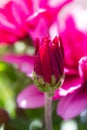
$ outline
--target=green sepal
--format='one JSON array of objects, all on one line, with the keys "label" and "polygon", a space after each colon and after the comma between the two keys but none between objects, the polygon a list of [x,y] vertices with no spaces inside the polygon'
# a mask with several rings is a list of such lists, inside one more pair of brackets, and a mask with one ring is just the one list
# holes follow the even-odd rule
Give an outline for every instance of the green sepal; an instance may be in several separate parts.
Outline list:
[{"label": "green sepal", "polygon": [[33,75],[34,81],[33,79],[34,83],[41,92],[49,92],[51,96],[54,94],[54,90],[59,89],[57,88],[61,87],[62,83],[63,85],[64,77],[65,77],[64,74],[62,75],[58,81],[57,83],[56,78],[54,75],[51,77],[51,83],[45,82],[42,76],[36,76],[38,75],[34,72],[33,71]]}]

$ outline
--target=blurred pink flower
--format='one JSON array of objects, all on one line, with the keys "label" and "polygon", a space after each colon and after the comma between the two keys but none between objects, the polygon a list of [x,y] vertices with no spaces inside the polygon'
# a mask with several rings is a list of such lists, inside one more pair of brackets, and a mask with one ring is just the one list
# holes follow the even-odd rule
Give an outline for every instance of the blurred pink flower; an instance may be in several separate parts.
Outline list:
[{"label": "blurred pink flower", "polygon": [[[87,32],[84,28],[83,20],[81,20],[81,17],[83,17],[83,15],[82,16],[78,14],[83,14],[87,13],[81,9],[77,7],[74,13],[72,12],[73,13],[68,12],[68,15],[66,15],[65,27],[62,31],[60,27],[60,30],[63,41],[63,43],[65,51],[65,69],[67,80],[68,85],[72,87],[69,87],[72,88],[73,79],[77,84],[78,88],[78,89],[71,94],[71,93],[64,97],[61,97],[60,101],[57,108],[57,114],[64,118],[65,119],[69,119],[74,117],[81,113],[87,106],[86,101],[87,103],[87,83],[86,85],[87,79],[87,57],[83,57],[86,56],[87,56]],[[79,64],[79,68],[80,68],[78,72],[78,62]],[[87,19],[87,17],[85,17],[85,22]],[[77,81],[76,74],[78,78],[78,80]],[[76,88],[76,86],[74,83],[74,87]],[[69,79],[71,79],[71,83],[70,81]],[[80,72],[80,77],[79,75]],[[80,20],[82,21],[79,21]],[[83,23],[80,23],[81,22]],[[79,82],[80,81],[82,82]]]},{"label": "blurred pink flower", "polygon": [[65,34],[62,34],[63,41],[65,48],[66,52],[65,50],[65,58],[66,56],[65,63],[66,65],[71,67],[75,69],[77,69],[78,65],[78,61],[79,61],[81,57],[87,55],[87,50],[86,52],[87,48],[87,44],[86,46],[87,38],[87,34],[84,33],[78,30],[76,27],[72,17],[70,16],[69,16],[66,22],[67,26],[65,32],[62,32]]},{"label": "blurred pink flower", "polygon": [[[71,94],[69,94],[66,96],[62,98],[61,98],[57,108],[57,114],[64,118],[65,119],[69,119],[74,117],[78,115],[86,108],[87,108],[87,57],[82,57],[79,62],[79,69],[80,77],[78,77],[82,79],[82,83],[80,84],[80,88],[75,91]],[[72,84],[71,85],[72,87]]]},{"label": "blurred pink flower", "polygon": [[[59,31],[60,35],[62,38],[64,48],[65,52],[65,66],[69,68],[70,70],[70,66],[71,67],[72,72],[74,68],[74,74],[76,69],[77,72],[78,66],[78,62],[80,59],[82,57],[87,55],[87,43],[86,45],[87,39],[87,18],[86,13],[87,15],[87,10],[85,10],[78,6],[74,7],[76,6],[70,6],[67,11],[65,10],[66,13],[64,14],[65,18],[61,18],[61,20],[58,16],[59,20],[58,19],[59,27]],[[67,69],[66,67],[66,71],[68,71]],[[71,12],[70,10],[71,8]]]},{"label": "blurred pink flower", "polygon": [[[11,1],[7,2],[5,6],[1,8],[0,9],[0,42],[6,42],[11,43],[19,39],[24,37],[28,34],[28,30],[29,26],[27,26],[26,21],[27,18],[33,14],[36,13],[35,9],[36,8],[32,6],[34,6],[32,0],[21,0],[21,2],[16,0],[9,0]],[[37,11],[37,16],[39,12],[40,11]]]},{"label": "blurred pink flower", "polygon": [[[41,21],[42,18],[44,22],[45,21],[46,26],[48,29],[50,25],[54,22],[56,17],[57,17],[57,14],[61,9],[64,5],[72,1],[73,0],[63,0],[59,3],[57,3],[53,8],[53,4],[52,3],[51,5],[49,0],[43,0],[45,1],[39,0],[36,1],[32,0],[21,0],[21,2],[17,0],[9,0],[4,6],[0,7],[0,42],[5,42],[10,43],[14,42],[19,39],[23,39],[22,38],[27,36],[28,35],[33,35],[34,31],[37,32],[37,35],[43,35],[45,31],[41,31],[42,26],[41,23],[42,19]],[[38,30],[39,31],[35,31],[35,28],[37,27]],[[36,37],[35,34],[34,36]],[[39,26],[38,24],[39,22]],[[40,27],[40,31],[39,29]],[[44,28],[42,29],[44,30]],[[55,4],[55,1],[54,2]],[[51,15],[52,14],[54,15]]]}]

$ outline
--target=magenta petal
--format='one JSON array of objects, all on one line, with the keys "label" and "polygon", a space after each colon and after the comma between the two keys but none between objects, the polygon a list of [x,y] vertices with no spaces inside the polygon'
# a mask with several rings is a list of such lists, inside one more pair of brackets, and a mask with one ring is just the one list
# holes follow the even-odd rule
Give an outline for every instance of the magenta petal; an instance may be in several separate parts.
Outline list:
[{"label": "magenta petal", "polygon": [[64,83],[59,89],[55,91],[55,96],[54,94],[53,99],[57,99],[61,97],[61,96],[65,96],[69,94],[69,93],[73,93],[75,91],[79,88],[80,88],[82,83],[82,79],[78,77],[74,76],[76,77],[69,79],[71,78],[66,79]]},{"label": "magenta petal", "polygon": [[[41,39],[43,37],[48,35],[48,29],[47,29],[47,25],[44,19],[41,18],[39,18],[39,22],[38,25],[36,24],[37,25],[36,28],[32,30],[30,30],[30,32],[29,32],[32,38],[35,39],[36,37],[39,37]],[[36,21],[34,19],[32,19],[33,21],[32,23]],[[39,16],[38,16],[39,17]]]},{"label": "magenta petal", "polygon": [[78,73],[78,71],[73,67],[68,67],[70,66],[64,68],[64,72],[68,75],[77,75]]},{"label": "magenta petal", "polygon": [[[68,77],[67,77],[63,85],[62,84],[62,89],[67,90],[65,91],[69,91],[72,87],[74,91],[75,88],[77,88],[77,86],[81,86],[82,82],[82,80],[79,76],[75,76],[70,78]],[[71,90],[70,92],[72,92]]]},{"label": "magenta petal", "polygon": [[86,108],[87,104],[87,88],[86,91],[83,87],[82,89],[83,85],[80,89],[71,94],[67,95],[67,96],[62,98],[59,103],[57,109],[57,114],[61,116],[62,118],[66,120],[74,117],[78,115]]},{"label": "magenta petal", "polygon": [[[2,44],[6,44],[7,41],[9,44],[10,44],[18,39],[17,38],[15,35],[10,35],[13,34],[2,29],[0,29],[0,46]],[[3,42],[4,41],[6,42]],[[8,42],[9,41],[11,42]]]},{"label": "magenta petal", "polygon": [[31,75],[33,71],[34,63],[35,57],[33,56],[23,55],[19,56],[14,54],[11,54],[3,56],[2,60],[8,62],[8,63],[17,64],[20,70],[27,74],[28,76],[32,76]]},{"label": "magenta petal", "polygon": [[17,99],[17,103],[19,107],[24,108],[36,108],[44,106],[44,94],[37,90],[39,89],[35,88],[37,87],[32,84],[33,85],[29,86],[22,91],[18,96]]}]

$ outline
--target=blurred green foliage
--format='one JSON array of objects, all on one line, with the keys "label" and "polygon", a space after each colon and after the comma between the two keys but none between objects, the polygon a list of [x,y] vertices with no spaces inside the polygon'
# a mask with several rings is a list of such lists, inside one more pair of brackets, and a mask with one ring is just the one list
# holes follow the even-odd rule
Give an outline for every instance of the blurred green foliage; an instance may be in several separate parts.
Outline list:
[{"label": "blurred green foliage", "polygon": [[0,107],[1,107],[7,110],[11,117],[14,117],[15,116],[16,102],[16,96],[21,90],[32,82],[25,74],[15,69],[15,67],[10,64],[2,62],[0,62]]}]

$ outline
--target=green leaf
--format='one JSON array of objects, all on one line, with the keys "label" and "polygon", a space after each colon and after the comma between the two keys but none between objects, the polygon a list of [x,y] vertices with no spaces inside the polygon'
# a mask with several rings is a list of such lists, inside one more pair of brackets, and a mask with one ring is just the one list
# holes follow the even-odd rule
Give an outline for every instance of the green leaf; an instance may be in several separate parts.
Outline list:
[{"label": "green leaf", "polygon": [[25,74],[19,71],[12,65],[4,62],[0,62],[0,107],[1,107],[7,110],[7,111],[10,115],[10,117],[14,117],[15,116],[16,102],[16,95],[19,94],[19,93],[21,90],[32,82],[32,80],[27,77],[26,76]]},{"label": "green leaf", "polygon": [[8,80],[4,79],[6,77],[0,77],[0,107],[1,107],[7,110],[11,117],[14,117],[15,115],[15,108],[16,106],[14,93],[12,88],[11,88]]},{"label": "green leaf", "polygon": [[12,120],[10,120],[9,125],[13,128],[15,129],[13,130],[28,130],[29,126],[29,121],[25,119],[22,117],[18,117]]}]

